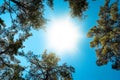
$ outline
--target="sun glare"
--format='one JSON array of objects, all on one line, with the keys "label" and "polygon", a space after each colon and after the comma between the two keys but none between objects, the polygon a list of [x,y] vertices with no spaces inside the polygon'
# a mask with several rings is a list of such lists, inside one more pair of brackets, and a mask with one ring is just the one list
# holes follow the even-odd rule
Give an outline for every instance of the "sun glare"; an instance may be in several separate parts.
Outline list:
[{"label": "sun glare", "polygon": [[79,40],[81,36],[78,28],[72,21],[70,18],[70,17],[65,18],[65,17],[63,18],[55,18],[51,20],[49,26],[48,24],[47,33],[47,45],[48,49],[52,49],[54,51],[58,53],[68,52],[72,52],[76,51]]}]

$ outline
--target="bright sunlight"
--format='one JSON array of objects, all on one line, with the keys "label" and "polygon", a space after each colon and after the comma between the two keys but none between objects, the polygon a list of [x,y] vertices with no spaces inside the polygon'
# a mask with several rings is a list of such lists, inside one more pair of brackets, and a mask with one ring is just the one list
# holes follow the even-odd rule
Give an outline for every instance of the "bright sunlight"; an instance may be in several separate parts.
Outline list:
[{"label": "bright sunlight", "polygon": [[81,36],[83,35],[81,33],[80,35],[79,29],[72,21],[70,18],[71,17],[67,17],[62,18],[55,18],[50,21],[50,24],[47,29],[47,43],[48,49],[52,49],[54,51],[58,53],[69,52],[75,52],[77,50],[77,46]]}]

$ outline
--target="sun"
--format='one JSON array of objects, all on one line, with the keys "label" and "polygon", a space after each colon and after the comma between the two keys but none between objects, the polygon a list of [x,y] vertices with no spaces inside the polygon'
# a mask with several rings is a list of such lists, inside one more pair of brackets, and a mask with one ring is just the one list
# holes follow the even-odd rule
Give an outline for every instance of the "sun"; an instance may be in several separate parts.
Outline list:
[{"label": "sun", "polygon": [[79,29],[73,22],[70,18],[71,17],[66,17],[62,18],[55,18],[51,20],[49,26],[48,24],[47,33],[46,39],[47,37],[47,47],[48,49],[52,49],[54,51],[58,53],[71,52],[75,51],[77,48],[78,43],[81,36],[79,30]]}]

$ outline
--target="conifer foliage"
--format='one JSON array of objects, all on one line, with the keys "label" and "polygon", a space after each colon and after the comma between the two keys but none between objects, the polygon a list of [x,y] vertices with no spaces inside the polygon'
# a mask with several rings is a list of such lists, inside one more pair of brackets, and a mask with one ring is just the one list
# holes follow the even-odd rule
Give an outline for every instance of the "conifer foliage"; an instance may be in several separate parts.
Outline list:
[{"label": "conifer foliage", "polygon": [[[20,65],[20,60],[15,56],[20,56],[24,57],[29,54],[24,53],[23,49],[25,46],[23,45],[26,40],[31,36],[32,36],[31,30],[34,29],[36,30],[41,29],[46,22],[47,21],[44,15],[45,6],[48,5],[52,10],[54,6],[54,1],[52,0],[1,0],[0,3],[0,80],[23,80],[26,78],[23,78],[22,73],[27,68]],[[40,60],[32,55],[30,57],[29,55],[28,61],[30,62],[31,66],[30,71],[27,72],[34,74],[33,73],[36,69],[38,70],[33,76],[30,74],[29,73],[27,77],[28,79],[26,80],[29,80],[29,77],[30,77],[31,80],[51,80],[51,79],[55,80],[59,80],[59,75],[61,79],[68,80],[72,80],[72,73],[74,72],[74,68],[72,67],[70,67],[65,64],[64,64],[60,66],[57,64],[59,60],[54,54],[43,54],[42,57],[43,60]],[[84,11],[86,10],[87,6],[86,0],[83,0],[80,2],[77,0],[75,2],[70,0],[66,0],[69,2],[72,13],[73,14],[76,16],[82,16]],[[42,69],[44,72],[43,74],[39,75],[39,70],[41,72]],[[82,5],[84,2],[86,5]],[[33,68],[37,68],[34,70],[33,72]],[[35,76],[38,76],[37,79]],[[78,3],[77,5],[75,4]],[[41,66],[38,65],[40,64]],[[31,78],[30,75],[32,76]],[[49,60],[51,61],[48,61]],[[54,62],[51,62],[52,61]]]},{"label": "conifer foliage", "polygon": [[71,13],[73,17],[80,17],[80,19],[83,15],[83,12],[87,10],[88,8],[88,4],[87,0],[64,0],[69,2],[70,10],[71,8]]},{"label": "conifer foliage", "polygon": [[91,38],[92,36],[93,40],[90,43],[90,45],[91,47],[96,49],[97,60],[96,62],[98,66],[104,65],[108,63],[109,62],[113,63],[112,64],[112,68],[118,70],[120,69],[120,8],[119,10],[120,6],[118,4],[120,3],[119,0],[114,0],[114,2],[111,0],[105,0],[105,4],[104,5],[100,7],[99,18],[98,22],[97,20],[98,25],[95,26],[90,29],[87,35],[87,36]]},{"label": "conifer foliage", "polygon": [[59,59],[54,53],[51,53],[47,54],[46,50],[42,55],[40,58],[39,55],[34,55],[33,53],[29,52],[26,57],[27,57],[26,59],[31,63],[29,68],[31,69],[29,71],[27,75],[26,73],[26,79],[29,80],[73,80],[72,75],[73,72],[74,74],[74,68],[71,66],[67,66],[67,64],[63,63],[65,64],[59,65],[58,62],[60,61],[60,57]]}]

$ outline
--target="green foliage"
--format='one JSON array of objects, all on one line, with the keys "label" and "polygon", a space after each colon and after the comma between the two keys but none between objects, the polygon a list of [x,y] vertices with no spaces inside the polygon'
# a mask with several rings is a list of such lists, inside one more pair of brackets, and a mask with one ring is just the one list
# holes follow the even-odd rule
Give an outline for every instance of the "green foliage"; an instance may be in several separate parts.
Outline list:
[{"label": "green foliage", "polygon": [[[24,78],[22,78],[22,74],[21,74],[25,68],[18,64],[21,62],[15,57],[18,56],[28,57],[27,56],[22,49],[25,47],[23,44],[30,36],[32,36],[31,30],[33,29],[37,30],[43,27],[43,26],[46,22],[46,18],[44,16],[44,11],[46,3],[52,10],[54,6],[53,1],[54,0],[3,0],[0,5],[0,80],[24,80]],[[41,59],[37,59],[40,57],[35,57],[32,53],[28,58],[31,65],[30,70],[29,72],[32,73],[27,75],[31,75],[31,80],[35,79],[41,80],[37,77],[41,77],[42,78],[44,76],[47,78],[43,80],[48,80],[52,78],[54,80],[58,80],[59,76],[61,79],[68,80],[72,80],[72,73],[74,72],[74,68],[65,64],[59,66],[58,63],[60,59],[53,53],[49,54],[46,54],[46,52],[42,55]],[[75,0],[77,1],[71,0],[67,0],[69,3],[71,9],[72,15],[79,17],[81,17],[82,16],[84,11],[86,11],[88,4],[86,1],[87,0]],[[8,19],[10,19],[9,25],[8,23],[5,23],[6,19],[1,16],[7,16],[5,15],[9,15]],[[40,75],[36,71],[36,74],[34,71],[37,69],[39,69],[38,71],[43,70],[46,72]],[[33,73],[35,76],[32,77],[32,76]],[[36,69],[34,70],[32,70],[32,69]]]},{"label": "green foliage", "polygon": [[42,55],[41,59],[38,55],[34,55],[34,54],[30,52],[26,55],[26,59],[30,62],[30,67],[29,67],[30,69],[27,75],[26,74],[26,79],[29,80],[27,79],[32,80],[60,80],[58,79],[65,80],[73,80],[72,75],[73,71],[74,73],[74,68],[71,66],[67,66],[66,64],[60,65],[58,65],[58,63],[60,59],[53,53],[51,53],[47,54],[46,51],[42,54]]},{"label": "green foliage", "polygon": [[52,53],[48,54],[47,55],[46,50],[42,56],[42,58],[45,65],[46,63],[46,66],[52,67],[57,65],[57,64],[60,59],[54,54],[56,53]]},{"label": "green foliage", "polygon": [[43,16],[44,7],[43,2],[45,0],[35,0],[37,1],[29,0],[4,0],[4,2],[0,7],[0,14],[2,14],[9,13],[13,24],[18,24],[22,27],[30,26],[35,29],[37,29],[41,27],[45,22],[45,20]]},{"label": "green foliage", "polygon": [[69,2],[70,10],[71,8],[71,13],[73,17],[80,17],[80,19],[83,15],[83,12],[87,10],[88,8],[88,2],[85,0],[64,0]]},{"label": "green foliage", "polygon": [[0,18],[0,28],[1,26],[5,27],[5,25],[4,21]]},{"label": "green foliage", "polygon": [[[25,54],[23,50],[21,50],[25,47],[23,44],[28,38],[28,37],[32,36],[31,29],[37,29],[35,30],[42,28],[42,26],[46,23],[46,19],[44,17],[44,8],[46,4],[45,4],[46,2],[48,6],[53,9],[53,0],[2,0],[4,1],[0,4],[0,80],[22,80],[26,79],[22,77],[22,72],[26,70],[26,68],[19,65],[20,61],[15,57],[18,56],[28,57],[28,61],[30,62],[31,66],[29,66],[30,71],[29,69],[27,76],[27,79],[37,80],[48,80],[50,79],[57,80],[60,78],[66,80],[72,80],[72,73],[74,72],[74,68],[72,66],[68,66],[65,64],[59,66],[58,63],[60,59],[53,53],[49,54],[46,54],[46,51],[42,56],[40,60],[39,57],[38,57],[32,54]],[[2,18],[2,16],[1,15],[6,16],[4,15],[9,15],[10,18],[9,18],[11,22],[8,22],[11,24],[6,24],[5,21],[7,19]],[[44,71],[44,72],[39,74],[39,70],[40,72]],[[80,6],[75,7],[76,8]],[[73,10],[72,7],[71,9]],[[82,11],[84,11],[83,9]],[[82,7],[81,8],[82,10]],[[80,11],[80,8],[79,9]]]},{"label": "green foliage", "polygon": [[[45,50],[41,57],[30,52],[26,55],[22,50],[24,47],[23,43],[28,39],[28,37],[32,36],[31,32],[31,29],[37,29],[35,30],[42,28],[45,23],[46,23],[46,19],[44,17],[44,8],[46,4],[53,10],[54,4],[53,0],[3,0],[3,3],[0,4],[0,80],[51,80],[60,80],[58,79],[65,80],[73,80],[72,75],[75,72],[73,67],[66,64],[59,65],[58,62],[61,60],[53,53],[51,53],[47,54]],[[110,5],[110,0],[106,0],[105,5],[100,8],[100,11],[99,16],[101,18],[97,21],[98,25],[91,28],[87,35],[89,37],[93,37],[93,41],[90,42],[90,46],[96,48],[96,54],[98,58],[96,62],[98,66],[104,65],[108,63],[110,61],[113,63],[112,68],[119,70],[120,68],[120,26],[120,13],[119,15],[120,10],[118,8],[118,4],[117,0],[111,4]],[[84,14],[82,13],[88,9],[88,4],[87,0],[63,0],[68,2],[70,7],[72,16],[81,18]],[[21,62],[15,57],[17,56],[21,56],[26,57],[30,64],[31,65],[26,68],[18,64]],[[7,19],[3,19],[1,15],[8,15],[8,13],[11,20],[11,25],[6,24],[5,21]],[[24,72],[22,71],[27,71],[26,77],[23,78],[22,73]]]},{"label": "green foliage", "polygon": [[115,21],[116,19],[117,21],[118,15],[118,3],[116,2],[112,4],[111,7],[110,11],[111,19]]},{"label": "green foliage", "polygon": [[120,29],[119,25],[120,21],[120,13],[119,15],[120,10],[118,10],[118,5],[119,7],[118,2],[119,4],[118,0],[117,0],[113,2],[110,1],[112,0],[105,0],[105,4],[101,7],[100,8],[99,17],[100,17],[98,21],[97,20],[98,24],[98,25],[93,27],[93,28],[90,29],[87,35],[87,36],[91,38],[92,36],[93,38],[94,39],[90,42],[90,46],[93,47],[97,48],[96,49],[97,60],[96,62],[98,66],[104,65],[108,63],[109,62],[113,63],[112,64],[112,68],[118,70],[120,69]]},{"label": "green foliage", "polygon": [[[0,79],[3,80],[14,80],[18,79],[16,80],[21,80],[22,78],[19,73],[23,71],[22,70],[18,68],[22,68],[23,67],[19,65],[20,61],[14,56],[18,55],[19,51],[19,50],[23,48],[23,43],[25,40],[26,39],[30,36],[31,36],[31,34],[27,32],[21,33],[21,34],[17,32],[20,31],[20,27],[14,27],[16,26],[12,27],[14,26],[10,27],[6,28],[8,27],[1,27],[0,34],[1,34],[0,37],[0,74],[1,72],[0,77]],[[14,38],[15,35],[19,35],[19,38],[15,39]],[[16,70],[19,69],[19,71]]]},{"label": "green foliage", "polygon": [[48,6],[52,8],[53,10],[53,0],[47,0]]}]

